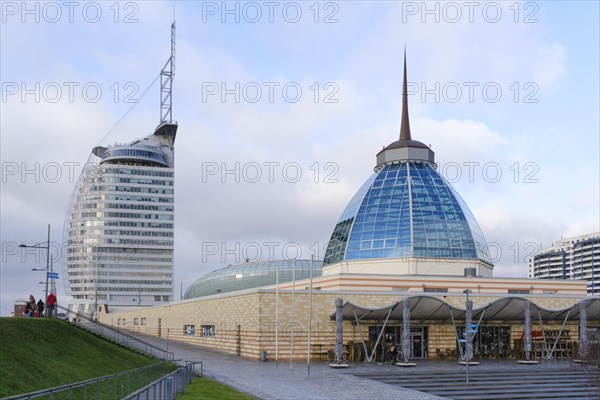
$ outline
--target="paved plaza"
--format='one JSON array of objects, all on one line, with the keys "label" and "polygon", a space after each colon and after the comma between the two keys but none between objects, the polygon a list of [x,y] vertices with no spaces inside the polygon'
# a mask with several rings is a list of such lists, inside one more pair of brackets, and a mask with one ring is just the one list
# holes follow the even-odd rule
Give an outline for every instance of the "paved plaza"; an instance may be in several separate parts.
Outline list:
[{"label": "paved plaza", "polygon": [[[379,365],[375,363],[351,363],[349,369],[331,369],[326,362],[311,362],[309,376],[306,362],[295,362],[292,369],[289,361],[274,363],[272,354],[268,355],[268,362],[241,359],[237,356],[218,353],[210,350],[179,342],[169,341],[146,335],[136,334],[143,340],[173,352],[179,363],[184,364],[186,360],[203,362],[204,375],[213,378],[261,399],[346,399],[350,400],[375,399],[403,399],[412,400],[450,398],[478,399],[484,398],[593,399],[587,380],[580,366],[569,361],[556,360],[546,361],[534,366],[517,364],[515,360],[483,360],[480,366],[470,366],[470,385],[465,384],[465,367],[458,365],[456,361],[440,360],[419,360],[417,368],[403,369],[391,364]],[[524,388],[525,397],[515,394],[514,387]],[[484,387],[491,392],[482,397]],[[546,392],[537,389],[545,386]],[[473,387],[478,391],[473,394]]]}]

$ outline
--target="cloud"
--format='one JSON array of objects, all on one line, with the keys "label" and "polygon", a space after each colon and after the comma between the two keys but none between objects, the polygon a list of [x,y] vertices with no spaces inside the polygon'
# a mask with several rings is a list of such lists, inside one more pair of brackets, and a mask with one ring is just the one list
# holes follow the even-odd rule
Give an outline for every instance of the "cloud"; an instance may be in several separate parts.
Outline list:
[{"label": "cloud", "polygon": [[536,83],[545,90],[552,90],[558,83],[567,73],[567,69],[565,64],[566,60],[566,51],[563,45],[557,42],[553,42],[548,46],[539,46],[536,52],[536,60],[533,66],[533,78]]},{"label": "cloud", "polygon": [[[302,24],[289,24],[278,17],[277,23],[222,23],[219,15],[202,24],[201,10],[194,2],[177,5],[177,63],[174,90],[175,118],[180,123],[176,145],[176,279],[187,287],[195,278],[222,265],[220,259],[203,262],[197,246],[210,241],[231,243],[298,242],[306,249],[314,242],[325,243],[342,211],[375,166],[375,153],[398,138],[400,120],[403,46],[407,44],[409,80],[432,86],[435,82],[499,82],[505,91],[501,102],[436,101],[410,96],[411,125],[414,138],[432,146],[440,168],[452,161],[462,166],[462,179],[452,183],[473,211],[488,240],[500,244],[504,254],[497,263],[496,275],[525,275],[523,260],[528,242],[549,244],[562,236],[598,229],[598,159],[586,141],[579,147],[563,146],[566,131],[574,143],[597,132],[597,119],[568,121],[559,118],[563,105],[548,100],[546,89],[563,91],[561,83],[569,71],[586,69],[598,53],[597,41],[581,26],[563,25],[560,9],[539,4],[550,17],[537,24],[514,23],[509,3],[503,4],[503,20],[494,24],[483,21],[479,12],[475,24],[463,19],[457,23],[425,21],[418,14],[402,24],[402,3],[384,2],[370,3],[340,2],[336,24],[315,23],[307,4]],[[104,6],[108,18],[100,23],[21,24],[18,18],[2,26],[2,82],[99,82],[105,94],[97,104],[85,101],[79,93],[76,102],[2,101],[1,161],[45,165],[52,162],[84,162],[93,146],[131,140],[149,135],[158,121],[158,86],[157,82],[107,138],[106,134],[131,105],[123,102],[126,82],[136,83],[138,98],[166,62],[169,48],[170,3],[141,3],[136,24],[113,23],[108,5]],[[34,243],[44,240],[47,222],[52,225],[52,237],[60,237],[74,182],[25,182],[11,176],[2,186],[2,241]],[[37,289],[38,277],[29,270],[38,266],[35,260],[14,258],[2,264],[1,297],[3,315],[15,299]],[[279,82],[276,101],[221,100],[221,94],[206,98],[206,83],[224,83],[229,88],[254,82],[266,90],[264,82]],[[536,80],[540,87],[539,104],[514,103],[510,86]],[[257,162],[266,178],[268,162],[278,162],[275,181],[249,182],[243,168]],[[304,96],[296,104],[282,98],[280,88],[291,81],[301,86]],[[221,173],[203,179],[202,171],[210,163],[239,170],[223,178]],[[499,181],[491,182],[481,173],[484,164],[498,162],[503,174]],[[281,166],[297,162],[303,172],[298,182],[287,182]],[[589,86],[590,76],[574,76],[569,95],[587,101],[576,88]],[[537,162],[536,184],[524,184],[525,162]],[[324,103],[325,83],[337,84],[336,103]],[[474,182],[469,181],[465,162],[478,162]],[[115,102],[111,86],[119,89],[120,100]],[[314,100],[316,82],[320,101]],[[329,175],[338,182],[324,182]],[[515,262],[516,242],[520,256]],[[320,22],[328,10],[321,9]]]}]

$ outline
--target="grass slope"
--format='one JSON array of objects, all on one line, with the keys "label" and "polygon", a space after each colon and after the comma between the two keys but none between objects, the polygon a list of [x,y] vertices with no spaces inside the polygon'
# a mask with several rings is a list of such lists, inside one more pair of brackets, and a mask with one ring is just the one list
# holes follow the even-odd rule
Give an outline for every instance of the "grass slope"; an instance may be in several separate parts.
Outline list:
[{"label": "grass slope", "polygon": [[67,384],[128,370],[156,363],[156,360],[131,351],[90,334],[70,324],[54,319],[0,318],[0,397],[9,396]]},{"label": "grass slope", "polygon": [[238,391],[226,385],[216,381],[204,377],[202,378],[195,378],[190,385],[186,386],[186,390],[184,394],[177,395],[177,400],[196,400],[200,399],[205,400],[254,400],[255,398],[247,394]]}]

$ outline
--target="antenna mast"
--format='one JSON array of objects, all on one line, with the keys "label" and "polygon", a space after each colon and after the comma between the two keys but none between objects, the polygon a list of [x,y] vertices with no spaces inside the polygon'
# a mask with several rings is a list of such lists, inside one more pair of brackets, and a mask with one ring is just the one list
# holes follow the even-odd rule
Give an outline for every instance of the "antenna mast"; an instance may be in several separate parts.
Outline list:
[{"label": "antenna mast", "polygon": [[172,85],[175,72],[175,20],[171,25],[171,54],[165,65],[161,71],[160,78],[161,76],[161,89],[160,124],[167,122],[172,124]]}]

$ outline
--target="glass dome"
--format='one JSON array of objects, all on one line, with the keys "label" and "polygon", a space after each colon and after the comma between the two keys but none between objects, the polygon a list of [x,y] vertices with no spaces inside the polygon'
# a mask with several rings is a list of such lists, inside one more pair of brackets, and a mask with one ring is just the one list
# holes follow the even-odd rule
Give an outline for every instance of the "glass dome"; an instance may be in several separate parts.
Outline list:
[{"label": "glass dome", "polygon": [[456,191],[438,173],[430,163],[417,161],[406,161],[384,165],[367,180],[352,199],[342,214],[334,230],[325,254],[323,266],[345,260],[411,257],[442,259],[480,260],[492,265],[484,236],[474,217],[465,203]]},{"label": "glass dome", "polygon": [[[246,289],[276,284],[277,268],[279,273],[279,283],[292,282],[295,268],[295,276],[296,280],[305,279],[310,277],[311,260],[277,260],[272,262],[267,261],[249,262],[241,264],[233,265],[213,271],[201,277],[190,286],[184,295],[184,299],[188,299],[229,292]],[[313,261],[313,277],[320,276],[321,272],[322,261]]]}]

